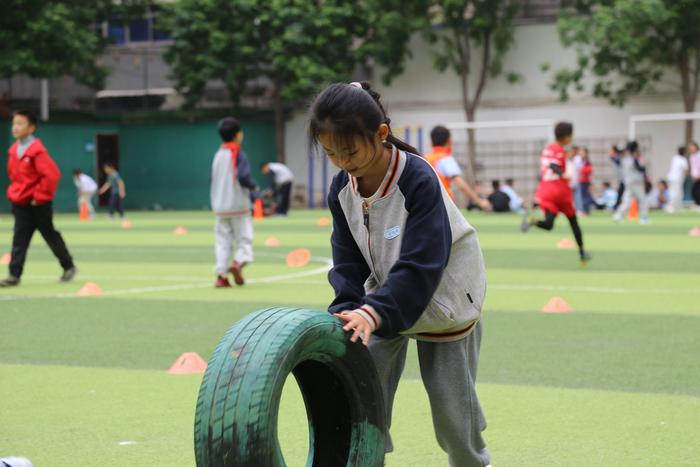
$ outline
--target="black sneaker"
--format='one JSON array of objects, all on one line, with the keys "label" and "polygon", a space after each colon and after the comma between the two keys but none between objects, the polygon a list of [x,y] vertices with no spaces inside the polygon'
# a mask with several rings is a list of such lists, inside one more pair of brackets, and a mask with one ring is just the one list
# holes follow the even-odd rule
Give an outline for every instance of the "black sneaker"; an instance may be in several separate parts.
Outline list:
[{"label": "black sneaker", "polygon": [[64,271],[62,275],[59,279],[60,282],[64,283],[72,281],[78,271],[76,267],[74,266],[70,268],[65,270]]},{"label": "black sneaker", "polygon": [[20,283],[20,279],[11,275],[6,278],[0,281],[0,287],[9,287],[18,286]]},{"label": "black sneaker", "polygon": [[581,266],[585,267],[590,261],[592,259],[592,255],[590,253],[586,252],[582,252],[581,254],[580,252],[580,260]]}]

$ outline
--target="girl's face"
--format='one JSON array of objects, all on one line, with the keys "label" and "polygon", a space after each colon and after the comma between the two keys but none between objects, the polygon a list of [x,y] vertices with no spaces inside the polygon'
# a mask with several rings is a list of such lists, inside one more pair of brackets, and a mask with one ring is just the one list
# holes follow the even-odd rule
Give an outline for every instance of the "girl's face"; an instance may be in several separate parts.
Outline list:
[{"label": "girl's face", "polygon": [[388,136],[388,126],[383,123],[374,138],[370,141],[360,136],[356,136],[351,140],[345,140],[341,138],[334,138],[334,135],[330,133],[321,133],[318,139],[324,150],[333,164],[339,168],[344,170],[354,177],[358,178],[363,176],[370,172],[381,159],[384,148],[382,141]]}]

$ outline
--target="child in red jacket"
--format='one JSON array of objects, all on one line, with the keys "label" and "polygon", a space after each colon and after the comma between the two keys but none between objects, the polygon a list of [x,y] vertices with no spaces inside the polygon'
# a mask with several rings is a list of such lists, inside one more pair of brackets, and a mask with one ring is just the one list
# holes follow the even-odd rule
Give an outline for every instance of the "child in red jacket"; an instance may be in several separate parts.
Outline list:
[{"label": "child in red jacket", "polygon": [[58,168],[39,139],[33,136],[37,126],[36,116],[27,111],[18,111],[13,114],[12,133],[16,141],[10,148],[8,156],[8,173],[11,183],[7,190],[7,196],[12,205],[12,209],[15,219],[13,242],[8,277],[0,282],[0,287],[7,287],[19,285],[29,245],[35,230],[39,231],[59,261],[64,271],[60,278],[60,282],[67,282],[73,279],[77,271],[70,254],[60,233],[54,228],[53,221],[52,201],[61,176]]}]

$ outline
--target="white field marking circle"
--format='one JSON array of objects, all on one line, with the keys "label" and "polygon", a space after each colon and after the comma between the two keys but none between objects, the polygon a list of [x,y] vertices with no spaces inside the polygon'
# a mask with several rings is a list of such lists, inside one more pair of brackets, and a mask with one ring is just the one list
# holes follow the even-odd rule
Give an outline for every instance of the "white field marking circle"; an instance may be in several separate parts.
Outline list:
[{"label": "white field marking circle", "polygon": [[[147,287],[143,287],[104,291],[101,296],[117,296],[166,291],[175,291],[192,289],[207,288],[211,287],[211,283],[202,281],[201,282],[189,284],[179,284]],[[262,284],[286,281],[320,274],[328,272],[332,266],[332,261],[330,258],[318,257],[312,257],[313,261],[326,263],[320,267],[311,270],[246,280],[247,284]],[[68,293],[49,295],[23,296],[11,295],[13,296],[0,296],[0,301],[17,301],[39,299],[50,299],[77,298],[74,292]]]}]

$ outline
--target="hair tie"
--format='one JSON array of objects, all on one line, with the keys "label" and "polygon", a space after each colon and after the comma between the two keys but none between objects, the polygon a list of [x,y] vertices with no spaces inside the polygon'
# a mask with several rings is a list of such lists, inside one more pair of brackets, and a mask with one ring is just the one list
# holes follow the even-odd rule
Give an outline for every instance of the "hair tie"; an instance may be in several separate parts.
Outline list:
[{"label": "hair tie", "polygon": [[363,89],[362,84],[359,82],[351,82],[350,85],[356,87],[360,89]]}]

